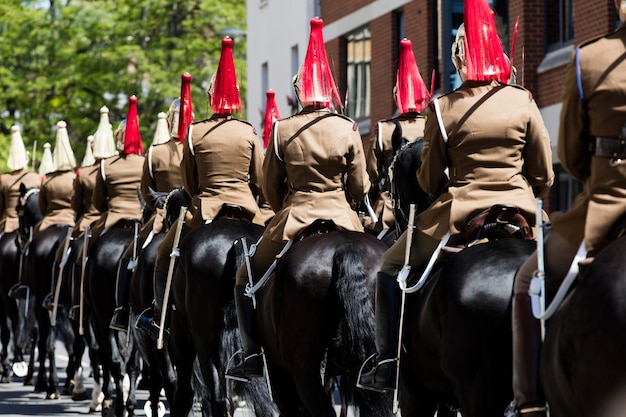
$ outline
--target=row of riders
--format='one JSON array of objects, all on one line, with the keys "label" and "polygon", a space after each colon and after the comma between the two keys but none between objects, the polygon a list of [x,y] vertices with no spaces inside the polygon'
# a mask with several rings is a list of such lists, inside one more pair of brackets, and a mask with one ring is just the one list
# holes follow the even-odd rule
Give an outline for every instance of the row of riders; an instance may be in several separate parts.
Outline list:
[{"label": "row of riders", "polygon": [[[160,344],[169,332],[164,327],[170,291],[174,299],[169,344],[190,340],[203,368],[201,332],[194,323],[209,309],[196,286],[219,279],[193,274],[220,254],[224,257],[209,274],[225,273],[230,291],[233,285],[238,327],[243,353],[225,370],[226,378],[247,382],[268,372],[274,400],[281,414],[334,415],[327,392],[331,378],[337,375],[366,390],[349,390],[346,396],[366,414],[376,415],[376,403],[387,404],[393,390],[404,415],[430,415],[444,404],[467,415],[501,415],[512,397],[509,415],[546,416],[546,391],[553,415],[587,415],[619,405],[617,380],[598,382],[615,363],[584,389],[564,382],[573,371],[592,372],[551,344],[542,356],[565,365],[548,362],[540,369],[543,317],[532,304],[578,275],[578,263],[583,259],[585,276],[594,276],[617,250],[599,252],[610,243],[611,230],[624,213],[626,177],[622,163],[625,85],[622,68],[626,27],[577,47],[565,81],[558,149],[561,165],[586,185],[569,211],[549,218],[535,201],[547,195],[554,180],[550,139],[531,92],[512,83],[514,68],[502,50],[491,11],[485,0],[465,0],[464,22],[452,47],[452,59],[463,82],[459,88],[435,99],[425,86],[414,59],[411,41],[401,40],[395,94],[399,116],[378,123],[365,153],[356,123],[342,114],[342,104],[327,62],[320,18],[313,19],[305,62],[292,82],[303,110],[282,120],[269,105],[264,129],[265,156],[253,126],[232,116],[240,109],[230,38],[223,39],[220,63],[207,93],[213,115],[207,120],[192,122],[189,74],[183,74],[180,100],[175,100],[167,116],[170,141],[149,148],[145,158],[138,133],[136,98],[130,97],[128,116],[116,133],[119,154],[114,155],[113,136],[105,107],[93,143],[94,163],[86,163],[77,175],[64,123],[59,125],[55,154],[57,169],[42,180],[27,171],[25,151],[16,138],[9,165],[13,172],[2,176],[5,237],[17,228],[17,186],[40,187],[39,206],[43,217],[32,237],[54,225],[66,224],[74,241],[92,233],[76,259],[84,282],[93,270],[83,264],[97,257],[98,242],[122,225],[136,228],[117,258],[117,308],[108,315],[111,330],[135,334],[130,317],[131,282],[140,257],[160,234],[158,247],[153,247],[153,304],[139,315],[135,325]],[[377,351],[371,364],[332,373],[334,359],[344,368],[349,366],[332,353],[350,343],[340,336],[353,322],[345,292],[353,271],[361,271],[363,320],[372,326],[362,344]],[[163,207],[154,198],[183,186],[188,200],[177,227],[169,227]],[[248,224],[248,231],[228,240],[224,251],[217,242],[225,223]],[[547,332],[576,339],[576,332],[557,316]],[[137,188],[154,215],[138,230],[142,214]],[[396,233],[384,255],[377,241],[355,235],[384,237]],[[326,309],[344,318],[325,329],[315,318],[329,318]],[[365,227],[353,207],[364,200],[367,211]],[[64,264],[68,246],[58,242],[57,267]],[[626,21],[626,1],[614,0],[621,22]],[[192,376],[178,367],[178,392]],[[83,312],[81,291],[74,291],[73,305]],[[311,316],[299,316],[313,301],[320,300]],[[188,411],[189,401],[180,401],[173,415]],[[543,242],[544,221],[551,220],[552,230]],[[522,237],[483,244],[485,238]],[[584,291],[590,278],[578,282],[577,292]],[[212,371],[201,369],[206,383]],[[320,361],[324,362],[325,378],[320,377]],[[406,283],[418,281],[412,292]],[[176,316],[183,328],[175,331]]]}]

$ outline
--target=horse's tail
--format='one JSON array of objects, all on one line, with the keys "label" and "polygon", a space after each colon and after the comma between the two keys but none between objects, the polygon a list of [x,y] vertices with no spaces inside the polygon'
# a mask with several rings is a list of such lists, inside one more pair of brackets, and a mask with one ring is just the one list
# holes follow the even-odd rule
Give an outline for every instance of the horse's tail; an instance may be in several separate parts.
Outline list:
[{"label": "horse's tail", "polygon": [[347,241],[338,247],[333,258],[332,273],[335,288],[339,301],[340,310],[341,342],[350,369],[358,369],[369,353],[375,350],[374,342],[375,326],[372,302],[367,284],[367,276],[360,253],[363,252],[353,242]]},{"label": "horse's tail", "polygon": [[387,416],[391,407],[391,396],[370,391],[356,390],[356,378],[363,362],[375,349],[375,324],[373,304],[369,294],[368,277],[362,258],[363,248],[354,242],[346,241],[338,247],[333,258],[332,275],[337,296],[339,300],[340,316],[340,328],[342,353],[348,372],[341,381],[340,388],[346,399],[354,401],[355,405],[359,410],[359,415],[371,417],[378,416]]},{"label": "horse's tail", "polygon": [[[234,396],[238,397],[246,403],[248,407],[253,406],[256,417],[270,416],[274,416],[278,413],[273,404],[265,379],[257,378],[253,378],[249,383],[227,380],[229,395],[230,399]],[[224,325],[221,338],[220,355],[220,364],[223,369],[218,370],[221,376],[225,374],[225,369],[228,359],[231,358],[240,345],[240,338],[238,330],[237,319],[234,302],[229,302],[224,309]],[[231,410],[231,414],[234,414],[234,410]]]}]

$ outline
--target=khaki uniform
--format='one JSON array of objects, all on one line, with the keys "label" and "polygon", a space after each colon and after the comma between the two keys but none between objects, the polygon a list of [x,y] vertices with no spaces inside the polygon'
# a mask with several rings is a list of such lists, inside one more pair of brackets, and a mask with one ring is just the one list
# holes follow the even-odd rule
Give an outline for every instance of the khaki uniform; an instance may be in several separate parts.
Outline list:
[{"label": "khaki uniform", "polygon": [[35,231],[42,231],[52,226],[63,225],[74,226],[75,222],[76,212],[72,209],[71,205],[74,189],[74,184],[76,177],[76,173],[72,170],[58,171],[46,174],[41,184],[39,200],[38,199],[39,208],[43,218],[35,228]]},{"label": "khaki uniform", "polygon": [[[140,231],[138,242],[138,248],[142,248],[151,233],[156,234],[160,233],[163,229],[165,212],[164,214],[163,208],[157,207],[153,198],[150,194],[150,190],[161,193],[171,191],[182,186],[181,167],[180,169],[183,149],[183,143],[175,139],[172,139],[167,142],[162,144],[151,146],[148,150],[147,155],[144,162],[141,183],[141,192],[147,206],[152,210],[153,214]],[[127,249],[123,257],[126,259],[131,259],[134,251],[134,241]]]},{"label": "khaki uniform", "polygon": [[[328,109],[315,109],[308,107],[297,114],[274,124],[263,167],[265,195],[276,214],[268,225],[255,254],[251,259],[252,274],[257,278],[269,267],[277,253],[304,228],[319,218],[330,218],[338,225],[348,230],[364,231],[357,215],[346,199],[346,193],[356,201],[362,200],[370,187],[361,139],[355,122],[346,117],[331,113]],[[247,283],[247,271],[245,265],[237,271],[236,284]]]},{"label": "khaki uniform", "polygon": [[401,129],[402,137],[409,142],[424,138],[425,117],[419,113],[411,112],[399,116],[395,118],[383,120],[378,122],[371,139],[367,157],[367,170],[372,186],[370,193],[370,199],[375,213],[378,218],[378,222],[374,223],[370,220],[366,222],[365,227],[377,233],[385,229],[391,229],[395,227],[395,222],[390,195],[390,185],[388,177],[388,171],[394,157],[392,142],[392,136],[397,126]]},{"label": "khaki uniform", "polygon": [[147,206],[152,210],[153,214],[150,220],[142,232],[142,235],[153,231],[155,234],[160,233],[163,227],[164,217],[163,209],[156,207],[155,202],[150,195],[149,189],[158,192],[169,192],[183,185],[181,173],[181,163],[183,151],[183,143],[175,139],[171,139],[166,143],[149,147],[144,163],[141,184],[141,192]]},{"label": "khaki uniform", "polygon": [[[550,139],[539,111],[530,93],[521,87],[501,84],[497,82],[475,82],[467,81],[458,89],[438,99],[445,133],[449,139],[446,143],[432,104],[426,120],[423,152],[421,157],[422,165],[417,174],[418,183],[427,192],[438,196],[435,202],[416,218],[418,231],[425,235],[416,237],[415,242],[423,242],[419,246],[412,244],[411,265],[422,265],[426,263],[436,245],[449,230],[453,236],[460,233],[468,220],[473,216],[495,204],[512,204],[518,206],[530,225],[535,225],[536,202],[534,197],[547,195],[554,180]],[[390,274],[396,274],[404,263],[405,237],[403,236],[384,254],[382,271]]]},{"label": "khaki uniform", "polygon": [[41,183],[41,178],[38,174],[28,171],[26,167],[22,169],[3,174],[0,178],[0,212],[1,216],[0,223],[0,232],[9,233],[14,232],[19,226],[18,216],[16,209],[20,193],[20,184],[24,184],[26,188],[38,188]]},{"label": "khaki uniform", "polygon": [[570,210],[563,214],[551,216],[553,229],[575,246],[579,245],[584,235],[587,251],[594,251],[603,247],[614,223],[626,212],[626,163],[611,167],[610,158],[595,156],[589,145],[595,142],[595,137],[618,138],[626,121],[626,63],[622,58],[626,51],[626,24],[622,24],[618,31],[583,44],[579,53],[582,93],[582,100],[579,92],[574,56],[570,64],[564,87],[558,143],[558,156],[563,167],[576,178],[584,182],[584,190],[575,200]]},{"label": "khaki uniform", "polygon": [[78,217],[73,235],[75,237],[79,236],[87,227],[100,218],[101,214],[95,207],[92,202],[92,196],[95,188],[96,176],[100,174],[100,163],[98,162],[91,166],[81,168],[77,173],[74,184],[74,191],[71,206],[76,213]]},{"label": "khaki uniform", "polygon": [[[181,170],[184,187],[192,198],[192,213],[189,213],[181,234],[181,240],[191,229],[215,218],[224,204],[240,206],[257,224],[265,225],[255,197],[261,194],[261,182],[263,157],[261,147],[254,128],[246,122],[235,119],[230,116],[214,115],[209,119],[192,124],[191,139],[184,145]],[[173,245],[176,228],[172,227],[159,247],[155,270],[167,274],[171,250]]]},{"label": "khaki uniform", "polygon": [[110,157],[101,161],[99,175],[97,175],[93,197],[93,205],[103,214],[94,227],[94,238],[100,235],[102,231],[110,229],[120,220],[129,219],[141,221],[142,217],[142,210],[137,191],[140,186],[144,156],[131,154]]}]

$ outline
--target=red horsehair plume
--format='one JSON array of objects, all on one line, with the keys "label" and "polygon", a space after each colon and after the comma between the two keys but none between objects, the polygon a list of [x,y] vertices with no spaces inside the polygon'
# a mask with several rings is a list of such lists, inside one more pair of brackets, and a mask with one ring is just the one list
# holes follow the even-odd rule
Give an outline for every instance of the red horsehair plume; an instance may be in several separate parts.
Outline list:
[{"label": "red horsehair plume", "polygon": [[310,34],[308,46],[302,69],[300,83],[300,91],[299,95],[301,103],[319,103],[329,107],[331,100],[336,109],[341,110],[343,107],[328,62],[323,36],[323,20],[319,18],[313,18],[310,22]]},{"label": "red horsehair plume", "polygon": [[189,73],[186,72],[181,75],[181,84],[180,105],[178,129],[178,141],[183,142],[187,136],[189,127],[193,121],[193,115],[190,85],[192,77]]},{"label": "red horsehair plume", "polygon": [[400,54],[397,72],[396,89],[396,104],[401,114],[412,112],[420,112],[429,104],[431,96],[419,72],[419,69],[416,63],[412,47],[411,41],[406,38],[400,41]]},{"label": "red horsehair plume", "polygon": [[465,51],[467,74],[467,79],[475,81],[486,81],[494,79],[504,83],[509,82],[510,69],[505,57],[495,24],[494,14],[486,0],[465,0],[464,7],[464,23],[466,40],[465,45]]},{"label": "red horsehair plume", "polygon": [[263,140],[264,148],[268,148],[269,139],[274,121],[281,118],[277,104],[275,98],[275,92],[271,89],[266,91],[266,106],[264,119]]},{"label": "red horsehair plume", "polygon": [[137,97],[134,95],[129,98],[129,105],[126,120],[126,124],[124,140],[124,148],[123,153],[127,155],[132,154],[137,154],[139,155],[143,153],[143,146],[140,134],[137,110]]},{"label": "red horsehair plume", "polygon": [[233,55],[233,43],[232,38],[226,37],[222,39],[222,49],[214,84],[214,89],[211,101],[211,109],[214,114],[229,115],[240,109],[241,103],[237,84],[237,80]]}]

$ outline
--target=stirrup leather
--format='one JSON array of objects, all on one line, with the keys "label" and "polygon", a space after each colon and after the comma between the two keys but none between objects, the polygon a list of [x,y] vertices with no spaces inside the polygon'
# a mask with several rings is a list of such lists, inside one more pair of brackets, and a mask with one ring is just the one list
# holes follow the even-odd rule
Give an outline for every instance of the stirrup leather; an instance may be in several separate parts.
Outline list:
[{"label": "stirrup leather", "polygon": [[521,417],[522,415],[530,413],[541,412],[545,413],[547,411],[547,407],[545,406],[534,406],[530,407],[523,407],[517,410],[517,412]]}]

